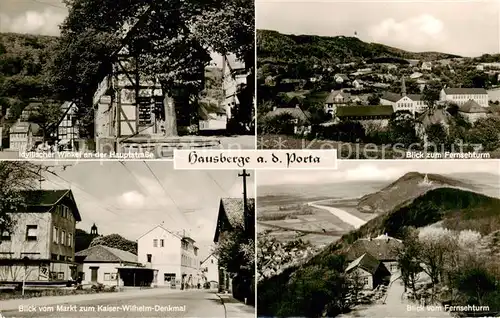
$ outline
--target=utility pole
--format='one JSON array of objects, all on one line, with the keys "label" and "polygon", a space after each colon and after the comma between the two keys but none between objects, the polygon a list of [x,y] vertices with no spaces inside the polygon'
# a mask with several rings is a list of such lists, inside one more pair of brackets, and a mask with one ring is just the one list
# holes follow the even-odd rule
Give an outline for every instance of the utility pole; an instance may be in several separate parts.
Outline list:
[{"label": "utility pole", "polygon": [[242,173],[238,174],[238,176],[243,178],[243,195],[244,215],[244,222],[245,230],[250,236],[251,224],[250,217],[248,209],[247,194],[247,185],[246,178],[250,176],[251,175],[247,173],[245,169],[244,168]]},{"label": "utility pole", "polygon": [[42,182],[46,180],[42,177],[42,168],[41,165],[38,169],[38,173],[37,171],[39,184],[39,189],[42,190]]}]

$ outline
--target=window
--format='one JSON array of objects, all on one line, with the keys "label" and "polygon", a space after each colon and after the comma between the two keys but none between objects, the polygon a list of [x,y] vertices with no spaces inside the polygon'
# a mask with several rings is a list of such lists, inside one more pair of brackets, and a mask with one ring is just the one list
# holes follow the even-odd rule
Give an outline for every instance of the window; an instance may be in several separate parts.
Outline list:
[{"label": "window", "polygon": [[55,226],[53,229],[53,241],[54,243],[58,243],[58,230]]},{"label": "window", "polygon": [[152,262],[152,254],[147,254],[147,262],[150,263]]},{"label": "window", "polygon": [[37,225],[27,225],[26,232],[26,240],[31,241],[36,241],[37,239]]},{"label": "window", "polygon": [[56,254],[51,254],[51,260],[58,260],[58,255]]},{"label": "window", "polygon": [[111,273],[104,273],[104,281],[110,281],[111,279]]},{"label": "window", "polygon": [[57,278],[59,279],[57,280],[63,280],[64,278],[64,272],[58,272]]},{"label": "window", "polygon": [[68,236],[68,246],[71,247],[72,247],[73,238],[71,233],[69,233]]},{"label": "window", "polygon": [[154,239],[153,242],[153,247],[158,247],[158,239]]},{"label": "window", "polygon": [[369,281],[368,277],[364,277],[363,279],[363,283],[364,285],[368,285],[369,283]]},{"label": "window", "polygon": [[160,247],[164,247],[164,239],[161,239],[160,242]]},{"label": "window", "polygon": [[0,241],[9,241],[11,240],[11,236],[9,232],[8,231],[4,231],[1,236],[1,237]]},{"label": "window", "polygon": [[60,244],[65,245],[66,245],[66,241],[65,243],[66,237],[66,232],[63,230],[61,231]]},{"label": "window", "polygon": [[211,261],[212,265],[214,262],[212,258]]}]

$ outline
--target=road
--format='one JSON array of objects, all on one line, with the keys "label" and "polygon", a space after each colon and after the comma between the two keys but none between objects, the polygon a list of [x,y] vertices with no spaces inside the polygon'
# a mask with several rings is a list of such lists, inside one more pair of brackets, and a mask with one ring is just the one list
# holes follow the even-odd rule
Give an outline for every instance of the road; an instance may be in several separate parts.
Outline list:
[{"label": "road", "polygon": [[[57,296],[61,297],[67,297],[68,301],[63,304],[60,300],[51,305],[41,303],[34,299],[25,300],[24,307],[27,311],[30,304],[36,311],[30,312],[20,312],[20,310],[0,311],[3,316],[8,318],[29,317],[148,317],[218,317],[225,318],[254,317],[253,313],[244,312],[227,314],[228,310],[226,310],[219,297],[213,293],[198,290],[190,291],[171,291],[166,289],[164,293],[158,292],[129,293],[125,292],[115,295],[114,298],[109,298],[104,295],[95,294],[94,299],[71,301],[71,296]],[[2,307],[2,302],[0,302],[0,308]]]},{"label": "road", "polygon": [[342,221],[353,226],[356,230],[367,222],[343,210],[336,208],[328,206],[317,204],[324,201],[322,200],[323,201],[319,201],[309,202],[308,205],[315,208],[323,209],[329,212],[337,217]]}]

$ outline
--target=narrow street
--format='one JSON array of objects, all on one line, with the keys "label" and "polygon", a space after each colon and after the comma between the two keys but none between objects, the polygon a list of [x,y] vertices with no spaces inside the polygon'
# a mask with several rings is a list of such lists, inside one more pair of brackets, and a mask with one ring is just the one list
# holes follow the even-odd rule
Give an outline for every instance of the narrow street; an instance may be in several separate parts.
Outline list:
[{"label": "narrow street", "polygon": [[[32,299],[26,300],[22,304],[24,311],[16,310],[10,306],[9,310],[0,310],[0,314],[7,318],[30,317],[204,317],[239,318],[254,317],[253,307],[241,305],[237,309],[225,308],[220,299],[215,293],[197,290],[189,291],[172,291],[165,289],[163,293],[157,290],[146,290],[139,292],[124,292],[110,296],[95,294],[93,298],[80,298],[73,296],[60,296],[65,298],[65,303],[61,303],[61,299],[54,297],[54,304],[47,304],[47,300]],[[0,301],[0,308],[4,307],[2,303]],[[34,310],[28,313],[28,309]]]}]

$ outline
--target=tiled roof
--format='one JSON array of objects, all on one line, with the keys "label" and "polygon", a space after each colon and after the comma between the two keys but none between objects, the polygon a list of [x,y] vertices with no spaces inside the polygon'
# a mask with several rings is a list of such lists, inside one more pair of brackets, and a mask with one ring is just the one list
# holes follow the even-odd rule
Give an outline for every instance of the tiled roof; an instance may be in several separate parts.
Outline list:
[{"label": "tiled roof", "polygon": [[308,115],[301,109],[297,107],[290,108],[286,107],[288,108],[277,108],[270,112],[266,114],[266,117],[274,117],[283,115],[288,114],[292,116],[293,118],[298,119],[302,121],[307,121],[308,119]]},{"label": "tiled roof", "polygon": [[422,94],[407,94],[409,95],[405,95],[413,101],[421,101],[423,96]]},{"label": "tiled roof", "polygon": [[10,133],[26,133],[29,131],[31,124],[28,122],[16,122],[10,129]]},{"label": "tiled roof", "polygon": [[403,246],[401,242],[391,237],[383,239],[360,239],[353,243],[349,248],[347,252],[347,260],[354,260],[367,253],[375,258],[380,261],[393,261],[397,259],[397,249]]},{"label": "tiled roof", "polygon": [[428,110],[418,117],[417,120],[421,123],[426,127],[427,127],[433,124],[447,124],[451,117],[451,115],[443,109],[437,109],[433,111],[429,110]]},{"label": "tiled roof", "polygon": [[[29,190],[21,191],[20,193],[23,197],[28,208],[27,210],[31,212],[33,207],[40,208],[42,209],[36,209],[43,212],[48,211],[55,205],[62,200],[65,196],[69,196],[74,204],[74,199],[71,190],[66,189],[64,190]],[[82,221],[78,209],[75,203],[71,209],[76,220],[77,221]]]},{"label": "tiled roof", "polygon": [[358,267],[363,269],[373,275],[377,270],[381,263],[381,262],[374,257],[370,254],[366,253],[356,259],[349,264],[345,271],[348,272]]},{"label": "tiled roof", "polygon": [[97,245],[81,251],[75,254],[76,257],[85,257],[83,261],[86,262],[111,262],[116,263],[120,262],[133,263],[138,263],[137,256],[129,252],[114,248],[102,245]]},{"label": "tiled roof", "polygon": [[483,88],[445,88],[444,91],[447,94],[455,95],[468,94],[487,94],[487,91]]},{"label": "tiled roof", "polygon": [[388,116],[392,115],[394,111],[392,106],[384,105],[380,105],[378,106],[345,106],[337,108],[336,116],[339,117],[362,116]]},{"label": "tiled roof", "polygon": [[235,227],[244,224],[244,200],[239,198],[221,198],[221,206],[224,210],[226,216],[231,226]]},{"label": "tiled roof", "polygon": [[339,90],[335,91],[332,91],[327,98],[326,101],[327,105],[329,103],[334,103],[336,102],[335,99],[336,96],[339,95],[343,96],[345,98],[349,98],[350,96],[350,94],[343,92]]},{"label": "tiled roof", "polygon": [[390,92],[386,92],[382,95],[381,99],[384,99],[392,102],[396,102],[400,100],[403,97],[399,94]]},{"label": "tiled roof", "polygon": [[483,107],[473,100],[469,100],[464,104],[460,106],[459,110],[460,112],[469,113],[488,113],[489,111],[487,108]]}]

